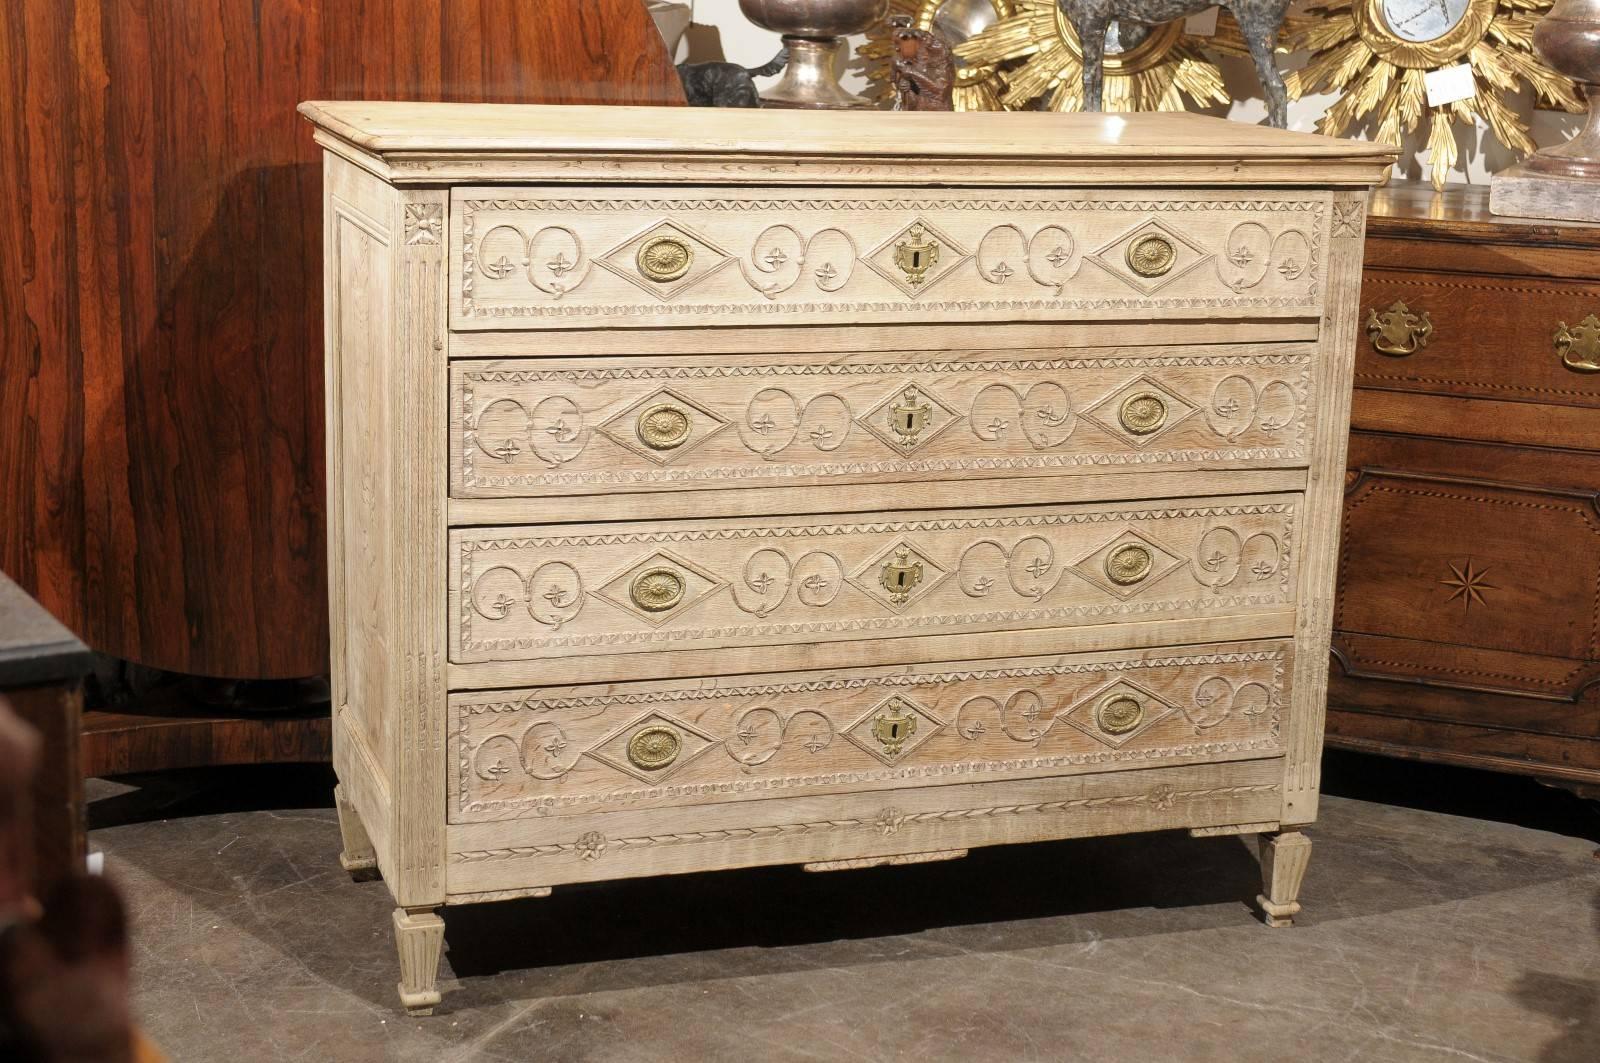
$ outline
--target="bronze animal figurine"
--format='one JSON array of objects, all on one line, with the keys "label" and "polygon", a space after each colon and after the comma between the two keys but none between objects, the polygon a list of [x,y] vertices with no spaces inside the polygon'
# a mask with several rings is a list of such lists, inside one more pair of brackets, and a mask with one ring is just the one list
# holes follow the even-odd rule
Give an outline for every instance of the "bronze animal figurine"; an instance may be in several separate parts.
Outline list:
[{"label": "bronze animal figurine", "polygon": [[952,99],[956,76],[954,58],[947,43],[934,33],[914,27],[909,16],[899,15],[889,18],[894,49],[892,83],[898,95],[899,109],[903,111],[949,111],[953,109]]},{"label": "bronze animal figurine", "polygon": [[770,76],[781,72],[788,63],[788,49],[781,49],[767,64],[753,68],[746,68],[731,62],[682,63],[676,67],[685,92],[686,102],[691,106],[724,107],[762,107],[760,95],[753,81],[754,77]]},{"label": "bronze animal figurine", "polygon": [[[1085,111],[1100,111],[1102,102],[1104,41],[1111,22],[1118,22],[1119,41],[1125,51],[1140,44],[1156,26],[1198,13],[1214,5],[1217,0],[1057,0],[1079,37],[1083,56],[1083,94]],[[1274,59],[1274,49],[1290,0],[1222,0],[1221,5],[1232,13],[1243,34],[1262,85],[1271,126],[1287,128],[1287,91]]]}]

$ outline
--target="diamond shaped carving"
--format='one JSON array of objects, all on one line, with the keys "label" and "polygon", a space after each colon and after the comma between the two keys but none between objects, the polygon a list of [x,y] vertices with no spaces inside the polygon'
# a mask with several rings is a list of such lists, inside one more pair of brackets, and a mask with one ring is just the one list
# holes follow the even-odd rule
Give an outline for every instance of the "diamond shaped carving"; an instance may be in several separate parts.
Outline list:
[{"label": "diamond shaped carving", "polygon": [[[1153,294],[1212,258],[1213,254],[1165,223],[1152,218],[1141,223],[1090,255],[1091,260],[1145,296]],[[1144,275],[1134,268],[1135,263],[1162,268],[1158,275]],[[1149,255],[1153,249],[1159,253]]]},{"label": "diamond shaped carving", "polygon": [[712,735],[676,718],[652,710],[616,730],[585,751],[585,755],[647,782],[655,782],[666,778],[718,743]]},{"label": "diamond shaped carving", "polygon": [[1136,447],[1145,447],[1199,411],[1197,406],[1147,375],[1132,380],[1083,410],[1081,415],[1115,436]]},{"label": "diamond shaped carving", "polygon": [[850,583],[894,612],[899,614],[932,591],[950,575],[948,570],[932,560],[912,542],[902,538],[887,546],[849,577]]},{"label": "diamond shaped carving", "polygon": [[1184,563],[1183,559],[1151,538],[1130,529],[1123,532],[1069,568],[1072,572],[1117,598],[1127,600],[1151,587]]},{"label": "diamond shaped carving", "polygon": [[1119,748],[1148,728],[1177,711],[1174,705],[1146,688],[1125,679],[1118,679],[1087,696],[1057,716],[1086,734],[1113,748]]},{"label": "diamond shaped carving", "polygon": [[707,238],[677,223],[663,220],[628,239],[596,260],[600,266],[632,283],[664,302],[669,301],[732,262],[734,257]]},{"label": "diamond shaped carving", "polygon": [[671,552],[662,550],[642,559],[609,580],[593,592],[595,596],[656,627],[678,618],[726,586],[725,581]]},{"label": "diamond shaped carving", "polygon": [[944,723],[923,706],[904,695],[894,694],[882,700],[843,732],[847,739],[883,763],[892,765],[906,758],[910,753],[944,727]]},{"label": "diamond shaped carving", "polygon": [[669,388],[659,388],[634,402],[597,426],[603,434],[625,448],[662,466],[674,462],[729,426],[730,422],[709,409]]},{"label": "diamond shaped carving", "polygon": [[892,392],[857,418],[857,422],[888,445],[894,451],[907,454],[916,452],[945,430],[963,418],[955,408],[914,382]]},{"label": "diamond shaped carving", "polygon": [[931,223],[919,219],[907,225],[881,244],[863,259],[869,267],[911,298],[918,298],[972,256],[967,251]]}]

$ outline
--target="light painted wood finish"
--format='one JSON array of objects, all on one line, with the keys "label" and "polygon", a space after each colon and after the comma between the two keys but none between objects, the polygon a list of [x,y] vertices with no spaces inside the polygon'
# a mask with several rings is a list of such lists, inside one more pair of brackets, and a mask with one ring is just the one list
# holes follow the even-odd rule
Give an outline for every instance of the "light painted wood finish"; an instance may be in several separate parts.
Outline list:
[{"label": "light painted wood finish", "polygon": [[[1322,303],[1327,192],[1152,192],[1107,188],[1072,191],[806,188],[798,191],[677,187],[459,188],[452,191],[451,264],[452,326],[459,329],[637,327],[680,324],[686,315],[705,325],[1048,320],[1069,316],[1144,321],[1175,318],[1307,316]],[[671,250],[670,269],[644,260],[661,247]]]},{"label": "light painted wood finish", "polygon": [[[1302,826],[1314,818],[1339,484],[1347,419],[1364,191],[1391,158],[1384,149],[1183,116],[861,115],[355,103],[303,105],[325,147],[329,513],[336,765],[347,862],[378,867],[395,898],[403,1002],[420,1013],[435,1004],[441,905],[543,895],[562,884],[780,862],[831,870],[950,858],[978,845],[1156,829],[1222,834]],[[1290,830],[1268,848],[1263,906],[1276,921],[1289,918],[1308,850]]]},{"label": "light painted wood finish", "polygon": [[[755,489],[829,484],[938,482],[953,476],[986,478],[1153,468],[1166,469],[1279,468],[1304,464],[1309,454],[1308,396],[1313,344],[1265,344],[940,352],[896,351],[838,356],[793,353],[764,361],[746,356],[664,357],[643,368],[633,359],[532,359],[454,362],[451,371],[451,484],[453,497],[605,496],[611,493],[705,491],[741,483]],[[1148,392],[1166,407],[1161,425],[1132,431],[1123,423],[1123,403]],[[896,421],[896,408],[927,407],[915,433]],[[664,418],[673,431],[665,437],[651,428],[650,417]]]}]

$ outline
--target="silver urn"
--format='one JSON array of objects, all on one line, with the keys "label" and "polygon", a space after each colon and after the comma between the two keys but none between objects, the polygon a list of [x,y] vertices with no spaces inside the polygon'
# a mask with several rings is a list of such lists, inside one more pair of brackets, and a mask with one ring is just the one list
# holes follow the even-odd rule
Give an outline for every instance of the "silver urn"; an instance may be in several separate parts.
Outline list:
[{"label": "silver urn", "polygon": [[740,0],[741,11],[752,23],[782,35],[784,46],[788,49],[789,61],[778,84],[761,95],[766,106],[823,109],[868,108],[872,102],[845,90],[838,80],[837,64],[847,36],[864,31],[886,16],[889,0]]}]

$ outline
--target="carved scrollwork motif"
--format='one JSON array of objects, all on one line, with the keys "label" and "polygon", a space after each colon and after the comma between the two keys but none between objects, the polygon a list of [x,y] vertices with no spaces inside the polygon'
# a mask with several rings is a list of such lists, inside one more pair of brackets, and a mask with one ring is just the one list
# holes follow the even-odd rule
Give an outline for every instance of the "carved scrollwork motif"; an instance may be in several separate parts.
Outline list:
[{"label": "carved scrollwork motif", "polygon": [[569,397],[556,395],[537,402],[531,412],[515,399],[499,399],[486,406],[472,422],[470,442],[489,457],[509,465],[526,451],[551,468],[556,468],[579,457],[587,446],[591,432],[581,407]]},{"label": "carved scrollwork motif", "polygon": [[1192,726],[1197,735],[1220,725],[1235,713],[1250,717],[1260,716],[1273,707],[1273,693],[1264,683],[1253,680],[1238,684],[1221,675],[1214,675],[1199,681],[1192,698],[1195,709],[1194,713],[1180,703],[1177,707]]},{"label": "carved scrollwork motif", "polygon": [[819,230],[807,238],[789,224],[775,224],[761,231],[751,245],[748,264],[741,259],[739,265],[747,283],[766,298],[774,299],[793,288],[809,273],[813,285],[822,292],[834,292],[844,287],[851,275],[859,252],[854,241],[844,230],[832,227]]},{"label": "carved scrollwork motif", "polygon": [[990,384],[974,395],[969,421],[973,433],[984,442],[1007,442],[1017,431],[1038,451],[1062,445],[1069,439],[1076,425],[1076,417],[1070,393],[1061,385],[1048,381],[1035,384],[1024,393],[1007,384]]},{"label": "carved scrollwork motif", "polygon": [[1058,298],[1081,266],[1082,256],[1076,240],[1065,227],[1053,224],[1040,227],[1030,239],[1017,225],[1007,224],[993,227],[980,240],[976,256],[978,274],[990,284],[1007,285],[1018,272],[1017,265],[1037,284],[1051,289]]},{"label": "carved scrollwork motif", "polygon": [[845,399],[830,391],[810,397],[804,404],[788,389],[776,387],[759,390],[747,405],[743,423],[739,425],[740,437],[746,448],[768,460],[782,453],[797,442],[802,442],[821,452],[835,451],[847,440],[853,421],[853,412]]},{"label": "carved scrollwork motif", "polygon": [[968,698],[957,709],[954,725],[957,734],[968,741],[975,741],[996,728],[1016,742],[1037,746],[1054,724],[1060,705],[1059,701],[1052,707],[1047,706],[1047,697],[1030,687],[1013,691],[1003,702],[996,696],[980,695]]},{"label": "carved scrollwork motif", "polygon": [[1193,573],[1197,581],[1215,590],[1241,583],[1245,585],[1267,581],[1281,572],[1283,564],[1283,548],[1277,537],[1267,532],[1258,532],[1243,538],[1231,526],[1217,525],[1207,529],[1198,539],[1193,564]]},{"label": "carved scrollwork motif", "polygon": [[490,228],[477,243],[476,264],[479,273],[490,279],[503,279],[520,269],[525,271],[529,283],[538,290],[557,299],[578,288],[588,278],[591,264],[578,233],[565,226],[544,226],[529,237],[516,225],[501,223]]},{"label": "carved scrollwork motif", "polygon": [[571,744],[565,732],[552,721],[541,720],[529,727],[520,740],[520,763],[525,773],[535,779],[552,780],[563,776],[572,768],[580,754],[575,750],[570,758],[566,756]]},{"label": "carved scrollwork motif", "polygon": [[810,709],[796,711],[785,717],[774,709],[762,706],[747,711],[734,722],[732,732],[724,740],[724,748],[729,756],[747,770],[767,763],[791,741],[811,755],[816,755],[830,746],[836,732],[826,714]]},{"label": "carved scrollwork motif", "polygon": [[776,548],[763,548],[750,555],[743,568],[743,583],[745,590],[733,589],[734,602],[741,611],[763,618],[786,603],[792,592],[800,603],[811,608],[824,608],[834,601],[845,583],[845,565],[835,554],[825,551],[809,551],[792,562],[786,552]]},{"label": "carved scrollwork motif", "polygon": [[1260,222],[1246,221],[1232,227],[1225,238],[1223,252],[1214,262],[1219,278],[1233,291],[1240,292],[1257,285],[1266,278],[1271,268],[1273,241],[1269,230]]},{"label": "carved scrollwork motif", "polygon": [[960,556],[957,568],[958,585],[969,598],[986,598],[1003,576],[1016,595],[1039,602],[1059,584],[1064,570],[1051,543],[1043,537],[1029,536],[1008,547],[992,539],[981,540],[967,547]]},{"label": "carved scrollwork motif", "polygon": [[1241,374],[1232,374],[1219,381],[1213,391],[1207,414],[1207,421],[1215,433],[1231,442],[1237,440],[1254,427],[1268,434],[1278,432],[1293,423],[1297,410],[1297,401],[1293,389],[1285,381],[1273,379],[1258,388],[1255,382]]},{"label": "carved scrollwork motif", "polygon": [[1298,280],[1309,268],[1313,251],[1313,244],[1308,234],[1298,229],[1286,229],[1273,241],[1272,268],[1279,276],[1288,281]]},{"label": "carved scrollwork motif", "polygon": [[550,561],[539,565],[526,580],[516,569],[506,565],[494,566],[479,574],[469,589],[469,601],[474,611],[487,620],[503,620],[518,606],[525,607],[530,617],[538,623],[559,630],[562,625],[576,618],[583,608],[584,590],[582,577],[572,565],[561,561]]}]

